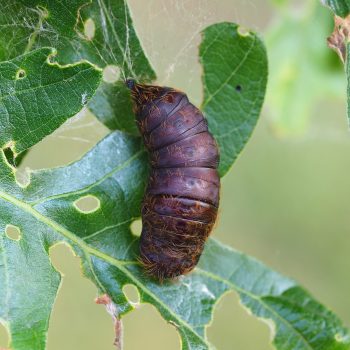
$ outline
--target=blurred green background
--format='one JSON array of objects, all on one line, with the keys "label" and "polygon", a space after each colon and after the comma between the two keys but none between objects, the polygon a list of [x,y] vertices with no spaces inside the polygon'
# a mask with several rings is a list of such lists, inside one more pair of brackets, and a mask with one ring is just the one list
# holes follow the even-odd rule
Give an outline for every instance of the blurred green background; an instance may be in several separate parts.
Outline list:
[{"label": "blurred green background", "polygon": [[[327,49],[325,40],[332,30],[332,15],[316,1],[219,0],[129,0],[136,27],[146,51],[158,74],[158,84],[173,86],[186,91],[196,105],[201,103],[201,68],[198,63],[197,47],[200,40],[200,30],[212,23],[228,20],[260,32],[266,41],[270,60],[270,77],[267,100],[262,116],[252,138],[230,172],[223,180],[220,216],[214,236],[225,243],[256,257],[280,272],[297,280],[317,298],[339,315],[346,325],[350,326],[350,280],[348,276],[350,268],[350,185],[350,139],[345,112],[345,75],[336,55]],[[48,349],[113,350],[113,329],[110,317],[101,306],[95,304],[96,288],[81,275],[78,259],[74,257],[68,247],[61,245],[50,250],[54,266],[65,275],[52,316],[48,338]],[[21,166],[18,178],[23,181],[26,169],[57,166],[78,159],[109,131],[84,110],[32,149]],[[230,292],[219,302],[215,310],[213,323],[208,330],[209,339],[219,350],[271,350],[269,326],[247,314],[239,304],[237,296]],[[156,310],[150,305],[142,305],[124,318],[124,350],[147,349],[179,349],[180,345],[175,329],[163,321]],[[0,347],[6,347],[7,334],[0,326]],[[128,295],[135,301],[135,290],[127,288]]]}]

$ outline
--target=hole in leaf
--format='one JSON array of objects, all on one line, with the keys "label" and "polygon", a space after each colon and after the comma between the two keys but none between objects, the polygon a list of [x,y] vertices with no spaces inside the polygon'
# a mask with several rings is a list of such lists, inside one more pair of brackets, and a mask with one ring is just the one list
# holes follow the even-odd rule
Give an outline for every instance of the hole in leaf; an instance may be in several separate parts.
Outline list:
[{"label": "hole in leaf", "polygon": [[[127,314],[123,317],[124,331],[124,343],[127,349],[156,349],[177,350],[181,348],[180,343],[180,339],[175,327],[164,320],[155,307],[149,304],[142,304],[135,311]],[[135,337],[135,334],[141,334],[146,336],[141,336]]]},{"label": "hole in leaf", "polygon": [[12,148],[11,147],[7,147],[3,149],[4,154],[9,164],[14,167],[18,167],[27,153],[28,153],[28,150],[24,151],[19,154],[16,154],[14,153]]},{"label": "hole in leaf", "polygon": [[6,328],[3,324],[0,323],[0,349],[5,350],[6,350],[9,343],[9,337],[8,332]]},{"label": "hole in leaf", "polygon": [[16,166],[15,160],[15,156],[13,150],[9,147],[3,149],[4,154],[9,164],[14,167]]},{"label": "hole in leaf", "polygon": [[75,257],[71,247],[64,243],[60,243],[50,248],[49,253],[53,266],[63,274],[63,280],[59,290],[58,296],[55,302],[52,315],[50,319],[48,338],[48,349],[54,350],[63,349],[111,349],[114,337],[113,326],[110,315],[106,312],[104,308],[94,302],[97,294],[96,287],[86,278],[82,277],[81,262],[79,258]]},{"label": "hole in leaf", "polygon": [[74,203],[74,207],[75,205],[76,209],[82,212],[87,214],[92,213],[99,209],[100,205],[100,200],[94,196],[90,195],[88,195],[83,197],[82,197],[77,200]]},{"label": "hole in leaf", "polygon": [[250,34],[250,33],[249,29],[248,29],[244,27],[240,26],[241,27],[238,27],[237,31],[240,36],[245,37],[249,36]]},{"label": "hole in leaf", "polygon": [[26,73],[24,69],[19,69],[18,71],[17,69],[16,76],[16,80],[22,79],[26,77]]},{"label": "hole in leaf", "polygon": [[[237,349],[255,349],[257,348],[256,344],[259,344],[258,349],[261,350],[271,350],[272,348],[270,344],[270,330],[267,325],[251,315],[241,304],[239,300],[238,295],[232,292],[228,292],[221,298],[214,309],[213,322],[208,328],[208,336],[210,343],[215,344],[218,349],[232,349],[232,339],[235,339],[235,342]],[[240,325],[236,327],[232,327],[232,325]],[[254,333],[254,337],[250,336]]]},{"label": "hole in leaf", "polygon": [[242,86],[241,85],[237,85],[235,88],[237,92],[241,92],[242,90]]},{"label": "hole in leaf", "polygon": [[86,39],[90,41],[94,38],[95,34],[95,22],[90,18],[84,22],[84,34]]},{"label": "hole in leaf", "polygon": [[18,167],[22,162],[25,157],[29,151],[30,150],[26,150],[20,153],[15,156],[15,166]]},{"label": "hole in leaf", "polygon": [[105,67],[103,71],[103,80],[108,83],[113,83],[119,80],[120,76],[120,68],[114,65],[109,65]]},{"label": "hole in leaf", "polygon": [[15,241],[19,241],[22,237],[20,229],[16,226],[9,224],[8,224],[5,229],[6,236],[10,239]]},{"label": "hole in leaf", "polygon": [[48,136],[43,140],[30,148],[28,154],[24,159],[19,168],[21,170],[27,167],[33,170],[50,168],[59,166],[63,166],[79,159],[94,146],[97,142],[108,134],[110,130],[97,120],[88,109],[84,109],[75,116],[71,118],[52,134]]},{"label": "hole in leaf", "polygon": [[336,333],[334,337],[334,338],[338,343],[342,343],[346,344],[348,340],[347,336],[345,335],[339,334],[341,333]]},{"label": "hole in leaf", "polygon": [[142,227],[142,221],[141,219],[137,219],[131,223],[130,227],[132,234],[138,237],[141,235]]},{"label": "hole in leaf", "polygon": [[[25,187],[29,185],[30,183],[30,168],[28,167],[23,167],[25,168],[20,167],[16,169],[15,175],[16,181],[21,187]],[[17,162],[17,159],[16,160]]]},{"label": "hole in leaf", "polygon": [[137,288],[133,285],[132,284],[128,284],[123,286],[123,292],[131,304],[138,305],[140,302],[140,295]]},{"label": "hole in leaf", "polygon": [[47,61],[51,64],[55,63],[57,54],[57,52],[54,52],[52,53],[48,56]]}]

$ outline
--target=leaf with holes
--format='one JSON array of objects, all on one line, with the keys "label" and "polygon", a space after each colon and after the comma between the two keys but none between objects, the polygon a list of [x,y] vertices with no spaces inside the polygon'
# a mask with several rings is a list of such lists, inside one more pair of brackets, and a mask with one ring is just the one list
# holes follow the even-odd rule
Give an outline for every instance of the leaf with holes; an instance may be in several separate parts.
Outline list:
[{"label": "leaf with holes", "polygon": [[99,85],[101,73],[88,63],[75,64],[64,67],[49,62],[49,57],[55,52],[49,48],[41,48],[8,61],[0,62],[0,115],[1,119],[0,126],[0,148],[9,148],[14,156],[26,150],[52,132],[67,120],[81,110],[87,103]]},{"label": "leaf with holes", "polygon": [[[141,81],[150,81],[155,79],[155,74],[143,51],[135,31],[128,7],[125,0],[65,0],[61,1],[51,0],[5,0],[0,2],[0,60],[12,58],[39,47],[48,46],[57,48],[56,61],[62,64],[68,64],[83,60],[87,60],[102,69],[110,65],[115,65],[122,71],[122,77],[133,77]],[[118,81],[114,83],[102,81],[99,89],[89,105],[97,117],[110,128],[136,133],[130,99],[126,87]],[[111,96],[118,96],[112,100]]]},{"label": "leaf with holes", "polygon": [[[6,162],[8,158],[14,165],[17,153],[23,152],[59,127],[62,123],[82,109],[92,96],[99,84],[102,73],[89,63],[77,63],[73,65],[61,66],[56,63],[50,63],[50,58],[54,52],[51,48],[41,48],[0,63],[0,139],[2,157],[0,171],[1,189],[11,191],[6,182],[11,178],[17,189],[22,190],[14,180],[11,165]],[[11,209],[1,206],[0,213],[0,319],[7,324],[11,330],[14,349],[43,349],[52,304],[56,295],[60,277],[51,266],[47,253],[48,244],[45,240],[45,230],[38,229],[41,233],[32,240],[26,242],[24,235],[24,228],[37,228],[33,224],[33,219],[21,214],[21,221],[13,220]],[[11,306],[20,305],[15,312]],[[27,286],[31,285],[31,292],[27,293]],[[18,263],[16,271],[14,260]],[[40,192],[40,186],[35,189]],[[18,224],[10,224],[14,221]],[[36,254],[30,254],[34,250]]]},{"label": "leaf with holes", "polygon": [[[97,286],[101,294],[108,294],[114,303],[119,317],[132,309],[122,290],[125,284],[136,285],[142,301],[155,305],[165,319],[177,328],[181,336],[183,349],[209,349],[205,334],[205,326],[210,322],[214,305],[225,292],[233,290],[239,294],[242,302],[252,313],[273,323],[275,332],[274,343],[277,349],[289,350],[304,349],[349,349],[350,340],[348,333],[334,315],[317,302],[293,281],[284,277],[245,255],[222,245],[210,239],[197,270],[175,282],[160,283],[146,278],[137,260],[138,252],[138,238],[131,234],[130,225],[139,215],[147,171],[147,160],[139,138],[128,136],[120,132],[115,132],[107,137],[79,161],[66,167],[32,172],[30,185],[22,189],[16,184],[13,172],[3,157],[0,166],[0,232],[4,232],[7,224],[19,228],[21,233],[19,241],[1,234],[0,247],[0,316],[10,331],[13,350],[44,349],[46,331],[50,312],[60,280],[59,274],[52,268],[48,256],[48,249],[57,242],[64,241],[71,245],[81,259],[84,272]],[[100,204],[88,214],[77,207],[77,201],[87,196],[94,197]],[[17,292],[26,289],[26,294]]]},{"label": "leaf with holes", "polygon": [[[294,282],[269,269],[253,259],[211,240],[208,244],[197,269],[189,275],[161,285],[145,276],[138,262],[138,238],[132,235],[129,225],[139,216],[141,202],[148,176],[147,158],[140,139],[121,132],[114,132],[108,136],[80,160],[65,167],[31,172],[29,185],[20,187],[15,180],[16,169],[7,161],[4,148],[0,153],[0,318],[9,331],[12,350],[44,350],[49,317],[60,282],[60,275],[53,269],[48,255],[50,247],[61,241],[70,244],[82,262],[84,274],[96,284],[101,294],[109,294],[118,318],[133,308],[122,291],[124,284],[134,284],[139,290],[142,302],[149,302],[156,306],[164,318],[177,328],[181,336],[183,349],[209,349],[204,327],[210,322],[214,305],[221,296],[230,289],[238,292],[244,305],[256,316],[274,323],[274,343],[278,349],[349,349],[349,335],[335,315],[314,300]],[[262,42],[253,34],[239,35],[236,25],[225,23],[209,27],[204,31],[200,54],[204,69],[205,96],[204,107],[214,134],[219,140],[223,158],[222,174],[228,169],[251,133],[262,103],[266,81],[266,57]],[[84,85],[79,78],[69,85],[69,72],[85,65],[60,67],[39,59],[46,49],[31,52],[2,64],[8,64],[24,57],[29,66],[20,64],[10,75],[12,79],[0,80],[1,91],[6,91],[15,78],[21,82],[13,86],[13,98],[34,92],[30,84],[25,90],[21,84],[44,69],[44,81],[52,80],[60,86],[61,80],[67,83],[64,95],[58,93],[51,95],[44,88],[43,96],[51,96],[49,103],[54,111],[52,122],[59,124],[59,111],[67,106],[59,99],[63,97],[72,99],[71,108],[76,108],[76,93]],[[17,151],[25,149],[40,139],[36,133],[22,132],[22,106],[37,110],[41,96],[35,96],[26,104],[11,104],[11,124],[4,112],[0,114],[0,125],[6,126],[0,136],[5,140],[15,140],[13,149]],[[44,20],[50,18],[54,26],[55,10],[48,7],[51,2],[42,2],[39,7],[24,7],[43,14],[40,29],[45,28]],[[81,199],[95,200],[95,208],[86,211],[80,206]],[[36,40],[42,40],[40,31],[29,37],[29,44],[35,46]],[[62,26],[73,18],[65,18],[66,12],[62,12]],[[70,9],[76,14],[78,2],[72,2]],[[223,63],[229,68],[222,74],[218,69]],[[58,69],[67,71],[64,79],[57,73]],[[59,57],[65,57],[63,45]],[[99,79],[99,73],[92,69],[92,73]],[[223,107],[227,109],[222,116],[220,112]],[[23,110],[30,115],[33,109]],[[45,132],[52,132],[53,124]],[[230,140],[234,136],[238,138],[238,142]],[[29,122],[28,130],[34,130]],[[220,58],[214,55],[221,51]],[[44,86],[34,85],[39,89]]]},{"label": "leaf with holes", "polygon": [[264,45],[257,35],[249,32],[241,33],[238,26],[232,23],[221,23],[210,26],[203,31],[203,38],[200,48],[200,60],[203,66],[204,100],[201,107],[208,121],[211,132],[215,135],[220,147],[220,163],[219,170],[221,177],[225,174],[243,148],[250,136],[256,124],[263,104],[267,80],[267,74],[268,70],[266,53]]}]

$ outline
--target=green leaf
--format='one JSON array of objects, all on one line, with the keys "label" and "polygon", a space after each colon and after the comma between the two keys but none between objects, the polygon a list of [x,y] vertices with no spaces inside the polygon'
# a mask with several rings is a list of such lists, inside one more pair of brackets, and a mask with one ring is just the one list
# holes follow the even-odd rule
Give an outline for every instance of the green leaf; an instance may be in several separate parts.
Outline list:
[{"label": "green leaf", "polygon": [[[57,48],[56,61],[62,64],[67,64],[86,60],[101,68],[111,65],[119,66],[122,78],[132,77],[140,81],[148,82],[155,79],[155,74],[144,53],[134,28],[127,4],[125,0],[65,0],[61,1],[53,0],[5,0],[0,2],[0,60],[9,59],[36,48],[45,46]],[[112,129],[119,128],[134,133],[136,132],[131,105],[127,98],[127,89],[118,81],[114,83],[101,82],[101,87],[89,106],[94,112],[98,119]],[[86,28],[93,23],[95,29],[92,37],[86,35]],[[111,98],[111,93],[123,99]]]},{"label": "green leaf", "polygon": [[[233,290],[239,293],[243,304],[259,317],[275,324],[274,344],[280,350],[309,349],[341,350],[349,349],[349,335],[338,319],[293,282],[243,254],[210,240],[197,269],[192,273],[174,282],[159,283],[146,277],[138,262],[138,238],[132,235],[130,225],[138,216],[148,176],[148,161],[140,138],[117,131],[110,134],[80,160],[65,167],[31,172],[29,185],[21,186],[15,180],[16,169],[7,161],[12,158],[0,149],[0,320],[9,330],[12,350],[45,350],[48,322],[60,282],[60,274],[52,267],[49,257],[49,248],[61,241],[70,245],[81,259],[84,274],[96,284],[100,294],[109,294],[117,318],[134,308],[123,293],[123,285],[132,283],[138,288],[142,302],[148,302],[156,306],[164,318],[177,328],[181,336],[183,349],[210,349],[205,334],[205,328],[210,322],[214,305],[225,292]],[[120,41],[121,47],[135,53],[139,47],[136,41],[128,41],[133,35],[129,25],[127,8],[124,2],[40,1],[3,1],[0,23],[4,36],[0,36],[1,54],[9,61],[2,64],[25,61],[32,68],[27,71],[41,79],[59,84],[74,77],[68,74],[76,69],[76,75],[83,74],[78,68],[89,67],[99,80],[101,74],[86,64],[63,67],[47,62],[48,49],[30,51],[45,44],[58,48],[58,62],[68,63],[85,58],[98,65],[114,59],[120,49],[122,60],[114,60],[127,72],[132,69],[118,43],[120,33],[115,33],[115,18],[125,24],[125,41]],[[238,34],[236,25],[227,23],[213,26],[204,31],[200,57],[204,68],[203,80],[205,85],[204,110],[214,134],[218,137],[222,155],[221,175],[227,171],[252,131],[262,104],[267,74],[265,50],[261,42],[254,34]],[[23,123],[18,102],[11,111],[11,123],[7,123],[7,113],[0,113],[0,124],[5,130],[1,135],[5,140],[16,141],[12,148],[18,153],[36,142],[45,134],[27,132],[33,130],[30,124],[22,129]],[[48,134],[59,125],[61,108],[66,114],[76,107],[75,98],[80,87],[86,87],[88,81],[77,80],[74,85],[65,87],[64,94],[52,94],[50,102],[57,107],[52,118],[44,121],[53,124],[44,131]],[[32,84],[23,89],[24,76],[14,87],[11,79],[0,80],[1,92],[13,86],[11,93],[33,94]],[[77,205],[78,201],[87,196],[94,196],[98,202],[97,209],[84,213]],[[92,17],[96,26],[94,39],[83,38],[82,24]],[[142,76],[147,76],[150,68],[140,55],[131,59]],[[117,126],[131,132],[131,120]],[[37,107],[37,99],[43,97],[34,95],[35,99],[29,99],[28,106]],[[61,96],[73,100],[68,103],[59,103]],[[118,46],[105,49],[104,42]],[[100,106],[108,104],[108,100],[101,99]],[[17,237],[10,234],[11,229],[17,230]],[[111,98],[109,88],[103,97]],[[7,18],[10,13],[15,22]],[[42,69],[47,74],[39,76]],[[40,121],[40,111],[35,110]],[[104,114],[108,120],[108,108]]]},{"label": "green leaf", "polygon": [[210,26],[203,31],[203,38],[200,48],[200,60],[203,66],[203,72],[204,100],[201,108],[208,120],[210,130],[215,136],[220,148],[220,164],[219,171],[221,176],[226,173],[248,140],[257,122],[264,99],[268,72],[266,52],[263,44],[256,34],[250,32],[242,33],[237,25],[232,23],[221,23]]},{"label": "green leaf", "polygon": [[[66,64],[83,60],[87,60],[101,67],[111,64],[118,65],[126,76],[154,78],[154,74],[143,52],[135,32],[126,2],[122,0],[99,0],[95,1],[87,0],[3,0],[0,6],[0,25],[1,29],[0,44],[1,59],[13,58],[33,48],[48,46],[57,48],[57,61]],[[95,29],[93,38],[86,35],[85,26],[88,20],[93,21]]]},{"label": "green leaf", "polygon": [[139,133],[135,121],[135,116],[133,112],[130,91],[125,85],[124,82],[117,82],[113,84],[107,83],[101,83],[94,97],[89,104],[89,108],[99,120],[111,130],[119,130],[131,133],[132,134],[139,135]]},{"label": "green leaf", "polygon": [[[104,144],[106,148],[97,147],[79,163],[64,168],[33,173],[31,177],[31,184],[23,189],[16,183],[13,174],[14,169],[10,169],[3,156],[0,165],[0,185],[2,193],[0,203],[0,317],[9,329],[13,349],[39,350],[44,348],[49,316],[59,284],[60,276],[51,266],[48,255],[49,247],[64,239],[70,242],[80,254],[85,254],[88,259],[84,259],[85,269],[89,269],[91,263],[89,254],[85,249],[84,242],[78,235],[85,235],[96,227],[107,233],[113,231],[114,226],[108,227],[108,220],[101,219],[104,211],[100,210],[95,214],[85,214],[78,211],[73,202],[65,209],[72,209],[66,222],[61,221],[55,222],[46,214],[35,209],[41,207],[45,212],[45,204],[53,202],[47,200],[52,196],[62,195],[55,200],[64,204],[69,191],[75,191],[75,200],[83,195],[82,188],[92,194],[97,189],[99,180],[107,186],[104,198],[98,193],[102,209],[115,212],[110,218],[113,222],[115,214],[120,220],[123,216],[134,215],[138,207],[127,209],[129,202],[135,205],[134,196],[141,198],[142,186],[134,190],[129,183],[130,192],[128,196],[117,183],[111,188],[114,172],[116,181],[124,173],[123,168],[130,172],[137,165],[142,165],[139,160],[133,163],[143,152],[140,148],[141,144],[139,139],[129,139],[121,137],[110,136]],[[109,246],[112,250],[117,246],[127,252],[126,248],[134,238],[125,236],[124,243],[122,237],[115,237]],[[7,225],[13,225],[21,230],[21,239],[17,242],[4,234]],[[108,169],[100,166],[98,170],[90,157],[97,158],[101,161],[104,154],[108,155]],[[143,170],[138,177],[133,175],[137,184],[142,183],[145,170],[139,166],[137,170]],[[128,223],[119,223],[121,232],[128,229]],[[75,224],[76,236],[69,231]],[[94,224],[91,220],[94,216],[98,219]],[[58,194],[56,185],[63,189]],[[32,201],[43,201],[35,206]],[[101,173],[106,177],[105,182],[100,177]],[[82,177],[84,173],[89,174],[88,178]],[[124,308],[121,302],[118,307]],[[114,156],[120,152],[120,157]],[[105,235],[101,232],[101,238]],[[127,166],[130,161],[131,167]]]},{"label": "green leaf", "polygon": [[321,101],[327,100],[331,97],[342,98],[345,88],[345,82],[341,65],[336,56],[327,48],[326,39],[333,27],[333,21],[330,12],[320,5],[318,1],[312,0],[303,3],[301,10],[295,13],[291,4],[278,11],[278,19],[266,34],[266,43],[269,54],[270,71],[269,82],[269,88],[267,92],[266,102],[269,108],[269,117],[273,131],[279,136],[296,136],[301,135],[308,131],[313,113]]},{"label": "green leaf", "polygon": [[325,5],[330,7],[335,14],[341,17],[345,18],[350,12],[350,1],[348,0],[321,0],[321,2]]},{"label": "green leaf", "polygon": [[51,64],[48,60],[49,55],[53,53],[52,49],[43,48],[7,61],[1,62],[0,67],[1,74],[0,79],[0,112],[1,116],[0,131],[0,145],[4,148],[9,146],[15,155],[27,149],[51,133],[69,118],[81,110],[92,96],[98,86],[102,74],[87,62],[63,67],[56,64]]},{"label": "green leaf", "polygon": [[21,163],[29,151],[30,150],[26,150],[16,155],[15,154],[11,148],[12,147],[7,147],[3,149],[4,154],[7,160],[7,161],[11,166],[16,167],[20,166]]},{"label": "green leaf", "polygon": [[[10,331],[13,350],[44,350],[46,327],[53,302],[59,283],[59,276],[50,263],[48,256],[49,247],[61,241],[70,244],[81,259],[85,275],[95,283],[101,294],[109,294],[120,317],[133,308],[123,293],[123,285],[134,284],[139,291],[141,301],[153,304],[167,321],[176,327],[182,337],[182,349],[209,349],[205,334],[205,327],[210,322],[214,305],[225,292],[233,290],[239,293],[242,302],[253,314],[274,324],[275,333],[274,340],[277,349],[290,350],[329,349],[349,349],[350,340],[347,332],[336,317],[313,299],[293,281],[280,275],[248,256],[210,240],[196,270],[174,282],[159,283],[146,277],[138,262],[138,238],[132,235],[129,224],[138,217],[145,184],[147,169],[147,160],[140,139],[120,132],[113,132],[79,161],[66,167],[32,172],[30,185],[22,189],[16,184],[13,172],[3,157],[0,166],[0,210],[2,214],[0,220],[0,281],[0,316]],[[83,213],[76,206],[76,201],[88,195],[97,198],[100,204],[94,212]],[[21,239],[15,242],[3,234],[6,225],[12,225],[21,229]],[[17,293],[25,287],[26,293]],[[41,306],[45,299],[45,308]]]}]

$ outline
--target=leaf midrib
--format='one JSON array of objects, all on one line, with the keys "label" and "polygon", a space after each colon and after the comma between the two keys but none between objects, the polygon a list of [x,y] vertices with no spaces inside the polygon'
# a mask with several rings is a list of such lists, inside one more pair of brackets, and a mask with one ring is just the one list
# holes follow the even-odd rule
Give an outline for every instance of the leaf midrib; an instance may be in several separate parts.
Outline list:
[{"label": "leaf midrib", "polygon": [[[153,299],[178,321],[180,325],[187,329],[202,341],[205,342],[192,328],[189,324],[179,317],[165,304],[136,278],[125,266],[130,265],[130,261],[121,261],[95,249],[84,242],[83,240],[67,229],[63,227],[53,220],[48,218],[36,210],[30,205],[12,196],[5,192],[0,191],[0,198],[1,198],[30,214],[38,220],[50,227],[79,246],[86,255],[93,255],[107,262],[116,267],[135,283],[136,285]],[[197,268],[196,271],[209,277],[214,280],[221,282],[240,293],[246,295],[262,304],[294,333],[301,339],[308,349],[314,350],[302,334],[291,325],[288,321],[283,318],[274,310],[269,306],[259,297],[223,278],[207,271]]]},{"label": "leaf midrib", "polygon": [[116,267],[128,277],[136,286],[142,290],[158,303],[162,307],[183,327],[185,328],[202,342],[204,342],[209,348],[209,344],[195,332],[189,324],[177,316],[172,309],[171,309],[151,291],[142,284],[125,266],[130,264],[130,261],[121,261],[95,249],[87,244],[80,238],[70,231],[60,225],[55,221],[48,218],[36,210],[30,205],[12,196],[5,192],[0,191],[0,198],[6,201],[28,213],[60,234],[74,243],[79,246],[86,255],[93,255],[107,262]]}]

